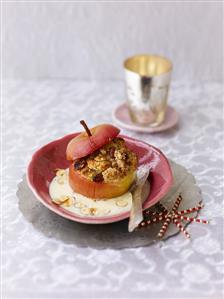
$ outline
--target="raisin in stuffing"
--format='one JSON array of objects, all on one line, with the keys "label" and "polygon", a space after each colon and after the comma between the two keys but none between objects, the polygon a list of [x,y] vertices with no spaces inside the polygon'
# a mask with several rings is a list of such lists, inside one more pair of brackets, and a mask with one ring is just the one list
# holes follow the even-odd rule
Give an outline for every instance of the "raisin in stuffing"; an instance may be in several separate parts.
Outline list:
[{"label": "raisin in stuffing", "polygon": [[76,170],[80,170],[84,168],[87,164],[88,163],[84,160],[78,160],[74,162],[74,169]]},{"label": "raisin in stuffing", "polygon": [[104,181],[104,179],[102,173],[100,173],[96,174],[93,178],[93,181],[96,182],[100,182]]},{"label": "raisin in stuffing", "polygon": [[116,147],[111,147],[109,150],[109,154],[111,158],[114,158],[115,148]]}]

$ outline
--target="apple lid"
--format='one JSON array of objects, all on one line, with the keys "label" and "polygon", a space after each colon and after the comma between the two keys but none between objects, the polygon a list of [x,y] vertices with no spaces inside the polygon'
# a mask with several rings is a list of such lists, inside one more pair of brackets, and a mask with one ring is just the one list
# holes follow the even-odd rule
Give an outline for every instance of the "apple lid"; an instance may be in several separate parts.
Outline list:
[{"label": "apple lid", "polygon": [[67,160],[75,160],[86,156],[101,148],[103,146],[108,143],[119,134],[120,130],[120,129],[112,125],[108,124],[103,124],[96,126],[91,129],[89,129],[84,121],[80,121],[80,122],[83,126],[85,128],[85,132],[80,133],[79,135],[75,137],[68,143],[66,151],[66,156]]}]

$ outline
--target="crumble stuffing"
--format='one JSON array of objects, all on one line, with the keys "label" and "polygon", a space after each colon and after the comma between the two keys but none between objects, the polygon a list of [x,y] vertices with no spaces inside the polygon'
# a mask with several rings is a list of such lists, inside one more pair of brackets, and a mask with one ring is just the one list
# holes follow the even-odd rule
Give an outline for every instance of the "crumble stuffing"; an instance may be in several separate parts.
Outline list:
[{"label": "crumble stuffing", "polygon": [[75,170],[79,172],[83,176],[92,181],[97,182],[115,182],[126,176],[130,172],[136,170],[138,161],[136,154],[129,150],[125,144],[124,138],[116,137],[109,143],[105,145],[100,149],[89,155],[85,157],[74,161],[74,166]]}]

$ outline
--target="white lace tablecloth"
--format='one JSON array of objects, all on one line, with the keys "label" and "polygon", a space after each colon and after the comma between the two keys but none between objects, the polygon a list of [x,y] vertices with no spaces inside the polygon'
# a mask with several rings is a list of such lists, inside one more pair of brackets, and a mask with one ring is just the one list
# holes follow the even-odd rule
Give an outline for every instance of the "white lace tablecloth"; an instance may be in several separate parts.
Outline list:
[{"label": "white lace tablecloth", "polygon": [[122,130],[122,133],[139,138],[160,148],[167,156],[185,167],[195,175],[198,184],[202,189],[205,207],[200,214],[201,218],[212,219],[211,225],[191,224],[188,228],[193,240],[188,241],[180,234],[165,241],[146,247],[118,250],[110,249],[98,250],[91,248],[81,248],[74,245],[65,243],[61,240],[48,237],[34,228],[20,212],[16,195],[17,185],[21,180],[33,152],[45,143],[69,133],[80,130],[79,119],[85,119],[89,126],[104,122],[112,122],[111,111],[124,100],[124,87],[122,82],[116,81],[93,82],[77,81],[60,81],[16,81],[4,82],[3,89],[4,110],[3,147],[4,166],[3,171],[2,199],[3,217],[2,267],[3,273],[3,298],[55,298],[203,298],[221,298],[223,291],[223,192],[223,158],[222,151],[223,133],[222,110],[222,91],[221,84],[213,82],[173,82],[169,102],[180,112],[180,122],[178,126],[166,132],[153,135],[139,134]]}]

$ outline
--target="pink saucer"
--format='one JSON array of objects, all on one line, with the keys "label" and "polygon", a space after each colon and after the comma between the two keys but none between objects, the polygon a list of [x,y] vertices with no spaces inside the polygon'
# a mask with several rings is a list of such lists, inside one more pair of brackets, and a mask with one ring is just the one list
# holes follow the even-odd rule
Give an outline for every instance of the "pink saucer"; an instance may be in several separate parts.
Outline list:
[{"label": "pink saucer", "polygon": [[127,105],[128,104],[124,103],[120,105],[113,111],[113,118],[116,123],[120,126],[126,129],[138,132],[152,133],[161,132],[167,130],[171,128],[177,124],[179,119],[179,115],[178,113],[173,107],[169,106],[168,105],[167,110],[164,122],[159,126],[157,127],[142,126],[134,123],[132,121],[129,114]]},{"label": "pink saucer", "polygon": [[[65,218],[82,223],[97,224],[112,223],[129,217],[129,212],[125,212],[111,216],[100,217],[88,216],[79,216],[53,203],[49,194],[49,185],[55,175],[55,168],[66,168],[70,165],[66,159],[65,154],[66,148],[69,141],[79,133],[75,133],[54,141],[44,146],[35,152],[30,163],[29,164],[27,174],[27,179],[28,185],[38,200],[49,209],[59,215]],[[172,172],[168,161],[161,151],[151,145],[129,137],[120,135],[125,141],[128,147],[138,155],[139,165],[145,164],[147,163],[151,169],[150,176],[150,186],[151,190],[148,197],[143,204],[143,209],[149,208],[159,201],[168,191],[172,185],[173,179]]]}]

